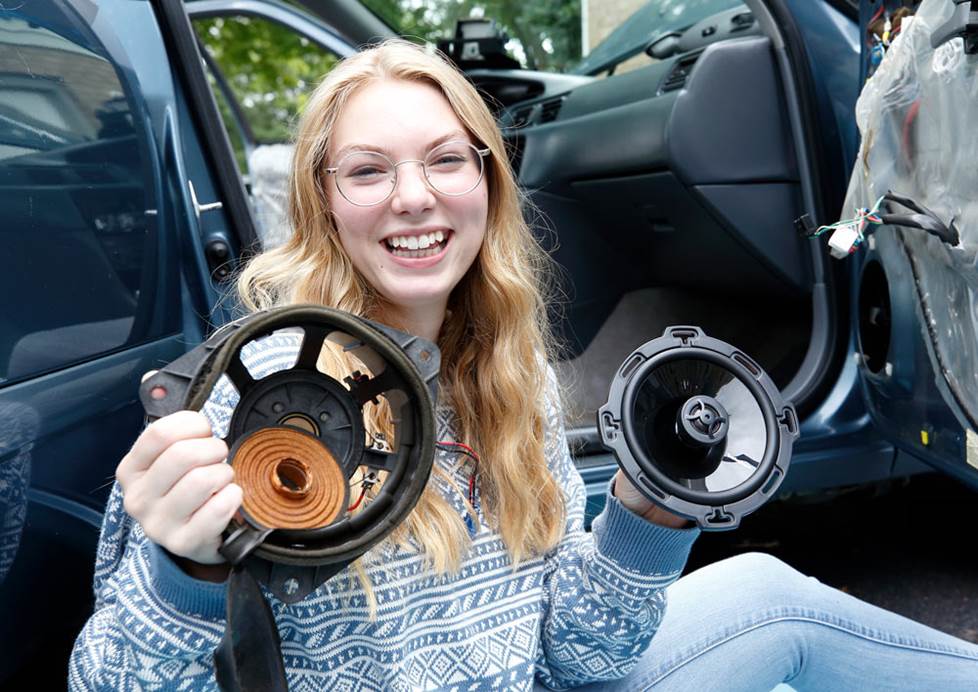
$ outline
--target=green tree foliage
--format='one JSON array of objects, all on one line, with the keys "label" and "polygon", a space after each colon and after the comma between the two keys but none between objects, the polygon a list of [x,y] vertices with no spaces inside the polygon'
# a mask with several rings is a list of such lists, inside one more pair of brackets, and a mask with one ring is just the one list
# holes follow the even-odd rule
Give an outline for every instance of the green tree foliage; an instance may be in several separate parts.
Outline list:
[{"label": "green tree foliage", "polygon": [[431,42],[453,36],[456,19],[477,16],[495,19],[518,46],[514,46],[512,52],[527,68],[550,71],[564,71],[581,59],[581,0],[423,0],[361,0],[364,4],[403,35],[416,37]]},{"label": "green tree foliage", "polygon": [[[288,141],[297,115],[303,108],[313,88],[337,61],[337,57],[290,30],[271,21],[252,17],[237,16],[229,18],[220,17],[194,21],[195,30],[227,81],[257,142],[271,143]],[[221,109],[227,123],[230,112],[226,105]],[[229,126],[229,133],[235,129]]]}]

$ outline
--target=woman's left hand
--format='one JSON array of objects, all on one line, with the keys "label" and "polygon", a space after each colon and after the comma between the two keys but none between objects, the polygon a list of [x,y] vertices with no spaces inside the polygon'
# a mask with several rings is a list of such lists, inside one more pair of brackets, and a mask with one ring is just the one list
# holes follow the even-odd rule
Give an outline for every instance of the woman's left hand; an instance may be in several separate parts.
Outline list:
[{"label": "woman's left hand", "polygon": [[616,474],[613,494],[627,509],[653,523],[670,528],[686,528],[689,524],[688,520],[684,517],[674,514],[650,501],[636,489],[632,483],[623,474],[620,469]]}]

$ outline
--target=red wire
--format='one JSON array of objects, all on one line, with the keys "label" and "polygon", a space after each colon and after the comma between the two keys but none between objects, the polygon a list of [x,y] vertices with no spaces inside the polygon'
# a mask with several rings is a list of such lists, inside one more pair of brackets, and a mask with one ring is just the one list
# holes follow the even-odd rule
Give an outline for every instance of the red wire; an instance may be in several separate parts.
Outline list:
[{"label": "red wire", "polygon": [[348,507],[348,511],[352,511],[356,509],[360,504],[364,498],[367,489],[365,484],[362,488],[360,495],[356,502],[352,505]]},{"label": "red wire", "polygon": [[902,154],[908,166],[912,166],[914,162],[914,153],[911,149],[914,124],[919,114],[921,103],[919,98],[913,102],[908,110],[903,123],[901,135]]},{"label": "red wire", "polygon": [[877,11],[869,21],[868,24],[870,24],[877,20],[884,11],[885,7],[882,1],[881,4]]},{"label": "red wire", "polygon": [[479,462],[479,457],[473,449],[467,445],[459,442],[449,441],[440,441],[436,444],[439,444],[461,448],[471,455],[474,458],[476,462]]}]

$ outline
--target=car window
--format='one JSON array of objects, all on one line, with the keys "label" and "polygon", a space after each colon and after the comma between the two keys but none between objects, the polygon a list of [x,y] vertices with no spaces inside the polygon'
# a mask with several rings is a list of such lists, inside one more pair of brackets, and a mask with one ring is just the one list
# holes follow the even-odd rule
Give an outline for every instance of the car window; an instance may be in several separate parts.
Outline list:
[{"label": "car window", "polygon": [[340,60],[336,54],[287,26],[259,16],[229,14],[218,16],[192,18],[194,29],[204,49],[208,77],[246,185],[251,195],[259,234],[264,248],[274,247],[284,241],[288,233],[285,215],[285,193],[292,148],[289,143],[298,116],[315,86]]},{"label": "car window", "polygon": [[650,0],[621,22],[590,50],[586,57],[569,71],[579,74],[594,74],[613,69],[619,73],[625,71],[625,61],[632,59],[632,64],[641,64],[645,62],[644,56],[637,59],[632,56],[643,56],[644,49],[653,40],[674,31],[681,31],[712,15],[742,4],[742,0]]},{"label": "car window", "polygon": [[258,16],[229,15],[193,19],[195,31],[227,86],[256,145],[289,142],[293,124],[313,89],[338,61],[337,55],[282,24]]},{"label": "car window", "polygon": [[144,115],[117,69],[117,61],[67,7],[64,14],[40,24],[14,14],[0,15],[0,275],[0,386],[178,330],[177,283],[162,267],[164,259],[156,190],[161,187],[149,153],[151,149]]}]

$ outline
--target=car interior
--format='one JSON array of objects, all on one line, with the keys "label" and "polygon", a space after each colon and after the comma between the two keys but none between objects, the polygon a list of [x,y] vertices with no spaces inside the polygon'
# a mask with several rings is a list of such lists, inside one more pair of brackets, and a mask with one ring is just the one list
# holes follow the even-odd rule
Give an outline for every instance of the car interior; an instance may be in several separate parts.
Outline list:
[{"label": "car interior", "polygon": [[741,30],[742,9],[706,21],[727,27],[702,46],[703,25],[688,28],[679,41],[696,48],[636,70],[583,84],[569,91],[508,107],[500,120],[514,149],[520,181],[540,216],[540,234],[565,274],[566,312],[561,335],[567,348],[564,378],[577,388],[580,411],[571,411],[574,423],[586,424],[605,400],[611,375],[631,350],[677,322],[692,322],[712,335],[735,344],[756,359],[782,388],[798,370],[810,340],[810,248],[793,230],[793,220],[800,215],[799,172],[770,43],[753,25]]},{"label": "car interior", "polygon": [[[511,152],[511,163],[526,194],[528,218],[558,266],[559,305],[553,316],[563,353],[558,371],[569,394],[568,424],[585,446],[594,438],[594,413],[606,400],[616,369],[633,349],[675,324],[697,324],[708,334],[736,345],[758,362],[783,390],[798,376],[813,341],[813,285],[821,281],[816,247],[796,232],[794,221],[804,213],[803,175],[790,118],[791,102],[773,43],[746,5],[738,5],[665,37],[648,47],[649,64],[615,75],[589,76],[506,69],[472,69],[467,72],[495,112]],[[258,180],[256,207],[266,213],[276,196],[266,180]],[[276,165],[257,166],[279,180]],[[230,88],[218,89],[223,99],[235,99]]]}]

